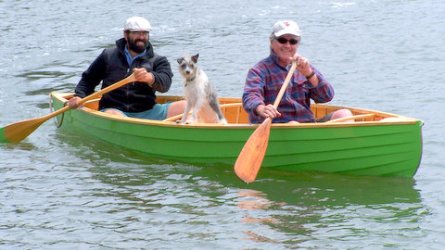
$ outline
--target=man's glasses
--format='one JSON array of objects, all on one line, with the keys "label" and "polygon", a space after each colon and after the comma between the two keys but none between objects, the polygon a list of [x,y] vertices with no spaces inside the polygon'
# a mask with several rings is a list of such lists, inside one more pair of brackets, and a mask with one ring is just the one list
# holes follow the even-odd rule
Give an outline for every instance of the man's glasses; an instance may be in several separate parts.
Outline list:
[{"label": "man's glasses", "polygon": [[290,44],[291,45],[296,45],[299,41],[296,39],[289,39],[289,40],[283,37],[278,37],[280,38],[276,38],[277,41],[282,44],[286,44],[288,41]]},{"label": "man's glasses", "polygon": [[147,37],[149,36],[149,32],[145,31],[130,31],[131,34],[136,36],[140,36]]}]

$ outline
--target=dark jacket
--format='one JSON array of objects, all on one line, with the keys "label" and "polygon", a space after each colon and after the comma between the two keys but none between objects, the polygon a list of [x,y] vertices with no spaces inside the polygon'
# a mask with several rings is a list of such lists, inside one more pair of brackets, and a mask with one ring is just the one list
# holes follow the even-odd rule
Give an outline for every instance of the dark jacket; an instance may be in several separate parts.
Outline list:
[{"label": "dark jacket", "polygon": [[129,76],[132,72],[133,68],[144,68],[149,72],[153,73],[155,81],[152,88],[145,82],[133,82],[110,92],[104,95],[99,104],[99,109],[108,108],[115,108],[127,112],[140,112],[148,110],[154,106],[156,97],[155,90],[163,93],[168,91],[171,85],[173,75],[170,64],[166,57],[154,54],[152,45],[148,43],[146,55],[133,61],[132,65],[129,67],[124,53],[124,49],[126,45],[126,40],[122,38],[116,41],[116,47],[102,50],[103,51],[82,75],[81,79],[75,90],[75,96],[84,97],[93,93],[96,86],[102,81],[102,88],[109,86]]}]

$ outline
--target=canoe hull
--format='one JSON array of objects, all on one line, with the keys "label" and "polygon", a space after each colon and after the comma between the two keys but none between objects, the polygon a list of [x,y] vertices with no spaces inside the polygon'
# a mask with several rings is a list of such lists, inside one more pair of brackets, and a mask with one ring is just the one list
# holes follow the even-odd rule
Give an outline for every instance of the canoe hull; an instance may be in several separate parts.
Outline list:
[{"label": "canoe hull", "polygon": [[[359,175],[398,176],[410,177],[414,176],[420,163],[422,151],[421,120],[406,124],[397,124],[365,125],[299,126],[273,125],[271,129],[268,148],[261,168],[271,168],[289,171],[314,171],[340,173]],[[204,166],[233,165],[245,143],[257,126],[242,124],[224,125],[187,125],[171,123],[141,121],[137,119],[121,119],[87,108],[67,111],[63,116],[62,127],[79,132],[106,142],[115,145],[153,157]],[[63,105],[63,100],[53,95],[52,99],[54,108],[59,110]],[[61,121],[62,115],[56,118]]]}]

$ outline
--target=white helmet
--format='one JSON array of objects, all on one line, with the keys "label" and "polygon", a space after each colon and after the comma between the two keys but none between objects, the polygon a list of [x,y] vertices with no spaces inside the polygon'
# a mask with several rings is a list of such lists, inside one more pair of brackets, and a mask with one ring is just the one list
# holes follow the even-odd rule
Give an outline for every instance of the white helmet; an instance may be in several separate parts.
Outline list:
[{"label": "white helmet", "polygon": [[129,18],[125,21],[124,26],[124,30],[127,31],[146,31],[150,32],[151,30],[151,26],[149,22],[149,21],[144,18],[138,16],[134,16],[134,17]]}]

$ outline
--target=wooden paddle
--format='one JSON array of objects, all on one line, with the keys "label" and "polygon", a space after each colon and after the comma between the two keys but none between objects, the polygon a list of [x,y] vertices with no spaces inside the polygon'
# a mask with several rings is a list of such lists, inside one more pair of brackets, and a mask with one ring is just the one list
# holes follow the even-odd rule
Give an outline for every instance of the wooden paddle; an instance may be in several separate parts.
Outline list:
[{"label": "wooden paddle", "polygon": [[[18,122],[8,125],[0,129],[0,143],[5,142],[19,142],[24,139],[46,121],[56,116],[69,110],[70,108],[68,105],[58,110],[42,117]],[[133,74],[128,77],[103,89],[88,96],[84,98],[79,101],[79,105],[83,104],[88,101],[96,98],[102,95],[118,88],[136,80],[134,74]]]},{"label": "wooden paddle", "polygon": [[[263,122],[254,132],[250,137],[244,146],[237,159],[235,163],[234,170],[236,174],[239,178],[247,183],[253,182],[256,178],[264,158],[268,143],[270,132],[270,127],[272,122],[270,118],[266,118]],[[293,61],[291,67],[276,99],[273,105],[277,108],[287,88],[288,84],[291,79],[296,68],[296,61]]]}]

